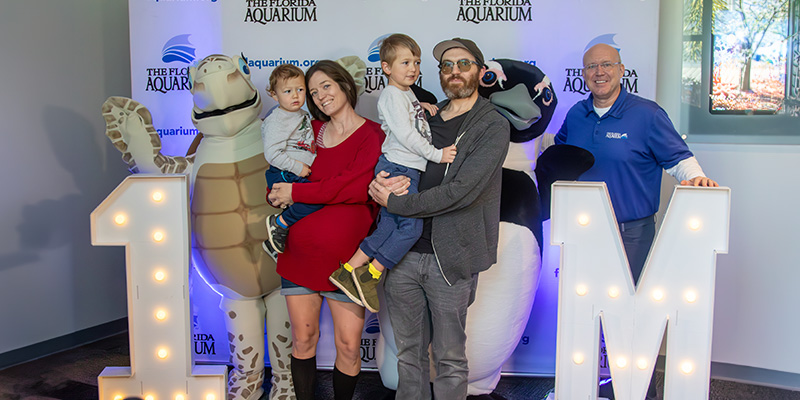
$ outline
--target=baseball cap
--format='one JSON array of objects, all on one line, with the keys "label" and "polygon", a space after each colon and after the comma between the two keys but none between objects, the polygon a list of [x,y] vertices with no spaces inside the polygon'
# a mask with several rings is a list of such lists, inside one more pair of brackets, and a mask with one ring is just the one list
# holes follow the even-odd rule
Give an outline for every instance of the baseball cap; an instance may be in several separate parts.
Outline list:
[{"label": "baseball cap", "polygon": [[448,50],[454,48],[463,48],[472,54],[481,67],[484,66],[484,58],[482,53],[476,44],[472,40],[461,38],[453,38],[453,39],[440,42],[433,49],[433,56],[440,64],[443,54]]}]

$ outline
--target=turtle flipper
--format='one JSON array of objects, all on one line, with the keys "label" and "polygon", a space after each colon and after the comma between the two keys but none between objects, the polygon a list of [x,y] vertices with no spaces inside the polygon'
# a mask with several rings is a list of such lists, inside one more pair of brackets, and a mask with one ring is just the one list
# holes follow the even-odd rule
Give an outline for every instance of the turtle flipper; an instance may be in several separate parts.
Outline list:
[{"label": "turtle flipper", "polygon": [[152,123],[152,115],[146,107],[132,99],[121,97],[110,97],[103,103],[102,112],[106,125],[106,135],[122,154],[122,158],[132,173],[180,173],[187,172],[192,160],[184,157],[174,157],[161,154],[161,140]]}]

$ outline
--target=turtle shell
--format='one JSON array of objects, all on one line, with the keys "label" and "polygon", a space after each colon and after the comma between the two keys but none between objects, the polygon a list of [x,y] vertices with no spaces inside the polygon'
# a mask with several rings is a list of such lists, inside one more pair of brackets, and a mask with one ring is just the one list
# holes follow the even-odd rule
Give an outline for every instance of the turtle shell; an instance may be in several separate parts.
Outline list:
[{"label": "turtle shell", "polygon": [[262,243],[267,237],[265,217],[280,211],[268,204],[266,200],[266,182],[264,174],[269,165],[261,154],[233,163],[203,163],[196,172],[191,207],[193,232],[193,252],[199,272],[213,288],[222,294],[230,296],[232,292],[243,298],[254,298],[261,297],[281,285],[274,260],[262,249]]}]

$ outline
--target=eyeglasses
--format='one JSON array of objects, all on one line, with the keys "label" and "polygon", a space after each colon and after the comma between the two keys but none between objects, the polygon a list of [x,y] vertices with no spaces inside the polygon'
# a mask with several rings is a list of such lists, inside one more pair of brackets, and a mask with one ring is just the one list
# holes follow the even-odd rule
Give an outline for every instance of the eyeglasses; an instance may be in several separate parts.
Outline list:
[{"label": "eyeglasses", "polygon": [[587,73],[592,72],[598,70],[598,67],[604,71],[608,71],[613,67],[617,65],[621,65],[621,62],[617,62],[613,63],[609,62],[603,62],[605,63],[597,64],[592,64],[586,65],[583,69],[583,71]]},{"label": "eyeglasses", "polygon": [[442,74],[448,74],[452,73],[454,65],[457,65],[460,72],[466,72],[470,71],[472,64],[479,65],[478,62],[472,60],[466,59],[462,59],[455,62],[451,61],[444,61],[439,64],[439,69]]}]

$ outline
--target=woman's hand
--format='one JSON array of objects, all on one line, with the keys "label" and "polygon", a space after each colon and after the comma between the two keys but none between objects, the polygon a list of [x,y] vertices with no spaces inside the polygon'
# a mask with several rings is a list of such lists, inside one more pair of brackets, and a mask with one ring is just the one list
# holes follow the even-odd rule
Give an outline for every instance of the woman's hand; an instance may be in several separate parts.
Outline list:
[{"label": "woman's hand", "polygon": [[302,170],[299,176],[302,177],[306,178],[311,175],[311,171],[310,166],[304,163],[300,163],[302,164]]},{"label": "woman's hand", "polygon": [[293,204],[292,195],[292,184],[290,183],[280,182],[282,183],[275,183],[271,191],[268,196],[269,202],[275,207],[286,208]]}]

